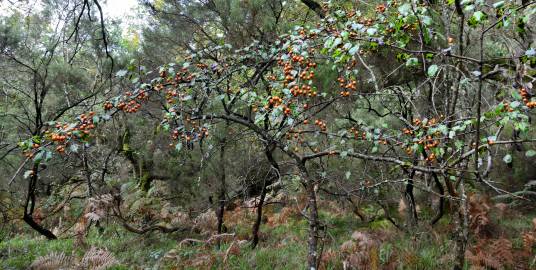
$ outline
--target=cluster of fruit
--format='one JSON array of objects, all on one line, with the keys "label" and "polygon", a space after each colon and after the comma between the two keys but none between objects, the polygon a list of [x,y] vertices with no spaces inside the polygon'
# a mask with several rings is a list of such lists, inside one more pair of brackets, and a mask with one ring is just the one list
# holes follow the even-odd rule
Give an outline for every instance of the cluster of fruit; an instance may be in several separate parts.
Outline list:
[{"label": "cluster of fruit", "polygon": [[[313,69],[318,65],[314,62],[307,60],[303,56],[294,54],[289,52],[290,61],[286,61],[282,59],[278,59],[278,65],[282,67],[284,78],[284,87],[290,84],[296,80],[296,74],[302,80],[311,80],[315,78],[315,73]],[[295,69],[294,64],[297,64],[297,68],[301,71],[298,73]],[[271,76],[270,79],[272,80],[276,80],[276,76]]]},{"label": "cluster of fruit", "polygon": [[166,102],[170,105],[174,104],[178,95],[178,91],[175,89],[168,89],[166,92],[165,99],[166,97]]},{"label": "cluster of fruit", "polygon": [[105,111],[107,111],[111,110],[114,106],[110,101],[106,101],[103,106]]},{"label": "cluster of fruit", "polygon": [[[270,97],[270,99],[268,101],[269,105],[273,106],[274,107],[280,106],[282,104],[283,100],[282,98],[277,96],[272,96],[274,97]],[[267,109],[266,107],[265,109]]]},{"label": "cluster of fruit", "polygon": [[294,85],[291,89],[291,94],[295,97],[302,96],[315,97],[317,96],[317,92],[312,90],[312,87],[309,85],[304,85],[301,87],[297,85]]},{"label": "cluster of fruit", "polygon": [[357,89],[356,83],[357,84],[356,80],[349,80],[347,83],[346,80],[344,78],[340,77],[336,80],[340,83],[339,84],[340,87],[345,89],[347,91],[341,91],[340,94],[341,96],[346,97],[350,96],[350,91],[347,90],[349,90],[356,91]]},{"label": "cluster of fruit", "polygon": [[522,97],[522,99],[525,104],[528,108],[532,109],[536,107],[536,101],[530,101],[530,96],[526,89],[524,87],[520,89],[520,94]]},{"label": "cluster of fruit", "polygon": [[268,111],[271,108],[276,108],[280,106],[282,107],[283,111],[284,114],[288,116],[289,115],[292,113],[292,109],[288,106],[285,104],[283,104],[283,100],[282,98],[277,96],[273,96],[268,100],[268,104],[264,106],[264,109]]},{"label": "cluster of fruit", "polygon": [[58,153],[64,153],[69,139],[74,137],[79,138],[90,135],[91,131],[96,127],[93,121],[93,117],[95,116],[95,112],[91,111],[86,114],[82,114],[78,117],[80,121],[75,126],[67,124],[62,124],[58,123],[55,125],[56,131],[54,132],[46,131],[45,136],[49,138],[53,143],[57,145],[55,149]]},{"label": "cluster of fruit", "polygon": [[375,12],[381,13],[385,12],[386,8],[385,4],[378,4],[375,9],[377,11]]},{"label": "cluster of fruit", "polygon": [[[416,141],[417,144],[422,146],[425,151],[429,151],[437,148],[440,144],[440,138],[441,132],[437,131],[432,134],[428,134]],[[402,129],[403,134],[410,136],[414,136],[415,132],[420,129],[427,130],[432,127],[438,124],[438,119],[434,118],[427,121],[424,121],[420,119],[414,119],[413,124],[416,129],[414,130],[407,128]],[[437,158],[435,154],[432,152],[427,156],[426,161],[431,162]],[[405,149],[406,155],[413,155],[413,149],[408,145]]]},{"label": "cluster of fruit", "polygon": [[[199,125],[200,124],[188,117],[184,119],[182,129],[184,130],[188,130],[187,132],[181,131],[174,129],[171,136],[173,140],[181,139],[183,141],[188,142],[193,141],[200,138],[208,137],[209,133],[207,128]],[[172,113],[174,110],[172,107],[170,110]]]},{"label": "cluster of fruit", "polygon": [[[125,101],[121,101],[117,106],[117,109],[121,110],[127,113],[134,113],[138,112],[141,107],[141,101],[147,101],[149,97],[149,93],[148,92],[144,90],[140,90],[138,93],[134,94],[133,93],[129,91],[125,92]],[[103,106],[104,110],[108,111],[114,108],[114,106],[112,102],[108,101],[106,101]]]},{"label": "cluster of fruit", "polygon": [[141,104],[134,100],[130,100],[129,102],[120,102],[117,107],[118,109],[123,111],[127,113],[134,113],[138,112],[141,107]]},{"label": "cluster of fruit", "polygon": [[189,132],[185,133],[180,131],[176,129],[173,130],[172,135],[172,139],[175,140],[179,139],[179,138],[183,141],[189,142],[199,138],[206,137],[210,136],[207,128],[203,127],[195,132]]},{"label": "cluster of fruit", "polygon": [[354,138],[356,139],[360,139],[365,140],[366,138],[366,133],[365,131],[361,132],[359,132],[359,130],[354,127],[351,127],[349,130],[350,133],[353,134],[354,134]]},{"label": "cluster of fruit", "polygon": [[[189,73],[188,68],[182,68],[180,71],[175,74],[174,81],[175,84],[182,83],[188,83],[192,81],[195,77],[193,74]],[[200,67],[198,63],[198,67],[205,69],[207,68],[207,66],[202,64]],[[168,78],[168,82],[171,82],[170,78],[169,80]],[[166,76],[165,76],[161,78],[166,78]]]},{"label": "cluster of fruit", "polygon": [[318,119],[316,120],[315,120],[314,124],[320,128],[322,132],[327,130],[327,125],[326,121],[323,121]]},{"label": "cluster of fruit", "polygon": [[23,151],[23,155],[28,158],[32,158],[34,156],[34,152],[31,150],[33,149],[34,150],[38,149],[42,146],[38,143],[33,143],[32,146],[32,149],[27,149],[28,150]]}]

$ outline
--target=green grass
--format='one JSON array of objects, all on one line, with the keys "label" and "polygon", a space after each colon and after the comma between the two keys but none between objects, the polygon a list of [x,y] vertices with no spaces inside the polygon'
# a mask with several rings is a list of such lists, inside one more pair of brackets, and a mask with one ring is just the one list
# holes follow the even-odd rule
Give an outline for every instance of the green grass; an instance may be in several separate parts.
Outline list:
[{"label": "green grass", "polygon": [[[142,236],[126,232],[115,226],[110,226],[102,234],[92,229],[86,240],[88,246],[94,246],[108,249],[120,261],[122,265],[153,265],[157,263],[166,252],[177,245],[178,240],[169,235],[153,234],[148,234]],[[55,252],[69,255],[73,254],[80,258],[86,251],[79,247],[75,247],[73,238],[67,239],[60,239],[51,241],[39,238],[34,238],[27,236],[19,236],[0,243],[0,269],[25,269],[37,258]],[[113,269],[123,269],[124,266],[119,266]]]},{"label": "green grass", "polygon": [[[397,265],[397,269],[452,269],[453,253],[455,246],[448,229],[450,219],[446,216],[432,229],[438,233],[434,236],[428,227],[421,227],[416,231],[409,233],[398,231],[386,220],[380,219],[367,223],[350,213],[345,214],[320,211],[321,220],[328,228],[324,251],[332,250],[338,252],[342,243],[351,239],[352,232],[359,231],[369,233],[374,240],[377,235],[383,235],[388,239],[380,245],[378,251],[380,269],[390,265]],[[180,241],[185,238],[206,239],[206,236],[191,234],[163,234],[156,232],[140,235],[134,234],[126,231],[118,225],[106,225],[102,234],[95,229],[91,230],[86,239],[87,245],[108,249],[122,264],[113,269],[174,269],[178,266],[188,269],[199,269],[188,264],[204,255],[213,259],[212,269],[224,269],[223,258],[230,243],[222,244],[221,248],[199,244],[179,246]],[[227,269],[303,269],[306,262],[308,224],[302,217],[288,218],[288,222],[272,227],[264,223],[261,227],[262,240],[254,251],[247,244],[241,248],[238,255],[230,255],[225,263]],[[25,269],[38,257],[54,252],[74,253],[79,259],[86,250],[75,246],[73,238],[50,241],[25,234],[0,242],[0,269]],[[509,234],[516,248],[521,247],[520,232],[532,229],[533,214],[514,218],[498,218],[494,222]],[[247,235],[252,225],[245,222],[229,229],[239,235]],[[340,269],[342,266],[340,260],[333,265],[327,265],[326,269]],[[176,250],[177,258],[164,258],[171,250]]]},{"label": "green grass", "polygon": [[24,269],[28,267],[35,258],[46,255],[53,252],[71,254],[73,247],[74,239],[65,239],[54,241],[50,241],[43,239],[38,239],[21,236],[18,236],[0,243],[0,269]]}]

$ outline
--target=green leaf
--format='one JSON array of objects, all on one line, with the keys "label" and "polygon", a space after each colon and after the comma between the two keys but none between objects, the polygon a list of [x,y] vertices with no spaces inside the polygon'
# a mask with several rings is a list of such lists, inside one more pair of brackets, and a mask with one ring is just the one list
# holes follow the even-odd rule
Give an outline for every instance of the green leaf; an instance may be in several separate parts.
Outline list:
[{"label": "green leaf", "polygon": [[52,152],[48,151],[46,151],[45,154],[45,161],[48,161],[52,159]]},{"label": "green leaf", "polygon": [[478,11],[473,14],[473,15],[477,21],[477,22],[481,22],[487,18],[487,16],[484,12],[480,11]]},{"label": "green leaf", "polygon": [[503,161],[508,164],[512,162],[512,156],[509,154],[507,154],[507,155],[503,157]]},{"label": "green leaf", "polygon": [[261,114],[262,113],[257,113],[256,115],[255,113],[255,118],[254,123],[257,125],[263,122],[265,118],[266,114],[267,113]]},{"label": "green leaf", "polygon": [[435,65],[431,65],[428,69],[427,73],[429,77],[434,77],[436,74],[438,70],[438,66],[434,64]]},{"label": "green leaf", "polygon": [[406,65],[406,66],[411,67],[419,65],[417,64],[419,63],[417,58],[413,57],[408,59],[407,58]]},{"label": "green leaf", "polygon": [[526,157],[531,157],[536,156],[536,151],[534,150],[529,150],[525,153]]},{"label": "green leaf", "polygon": [[69,149],[70,149],[70,151],[75,153],[78,152],[79,146],[76,144],[72,144]]},{"label": "green leaf", "polygon": [[40,163],[43,159],[44,153],[43,151],[39,151],[34,157],[33,160],[36,164]]},{"label": "green leaf", "polygon": [[359,50],[359,45],[355,45],[357,46],[352,47],[348,52],[350,55],[355,55]]},{"label": "green leaf", "polygon": [[331,48],[335,48],[342,43],[342,39],[340,38],[336,38],[331,47]]},{"label": "green leaf", "polygon": [[476,11],[470,18],[468,21],[468,24],[473,27],[481,23],[487,19],[487,14],[481,11]]},{"label": "green leaf", "polygon": [[126,70],[119,70],[116,74],[117,77],[123,77],[129,72]]},{"label": "green leaf", "polygon": [[500,1],[495,3],[494,2],[493,7],[497,9],[498,8],[500,8],[504,6],[504,2],[506,1]]},{"label": "green leaf", "polygon": [[182,142],[178,142],[175,147],[175,148],[179,153],[181,151],[182,147]]},{"label": "green leaf", "polygon": [[405,17],[405,16],[409,15],[409,13],[411,10],[411,5],[408,3],[406,3],[402,5],[398,8],[398,11],[401,15]]},{"label": "green leaf", "polygon": [[422,21],[425,25],[431,25],[433,22],[432,18],[429,16],[423,16]]},{"label": "green leaf", "polygon": [[376,28],[369,28],[368,30],[367,28],[367,34],[370,36],[374,36],[372,35],[376,34],[377,30]]}]

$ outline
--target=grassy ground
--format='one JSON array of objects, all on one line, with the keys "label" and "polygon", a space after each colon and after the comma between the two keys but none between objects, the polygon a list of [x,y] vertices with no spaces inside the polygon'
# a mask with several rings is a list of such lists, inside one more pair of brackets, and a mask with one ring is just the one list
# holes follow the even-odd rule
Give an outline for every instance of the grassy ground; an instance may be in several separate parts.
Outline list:
[{"label": "grassy ground", "polygon": [[[0,242],[0,269],[25,269],[37,258],[53,252],[71,254],[80,258],[89,246],[107,248],[121,263],[112,269],[222,269],[225,265],[227,269],[304,269],[306,257],[306,243],[307,225],[305,221],[297,216],[291,216],[277,224],[268,222],[262,226],[262,240],[257,249],[252,250],[247,242],[238,248],[230,249],[233,240],[224,241],[219,249],[215,244],[208,245],[201,243],[179,244],[184,238],[206,239],[206,236],[195,234],[162,234],[155,232],[144,235],[139,235],[127,232],[118,226],[111,224],[105,227],[104,232],[99,232],[95,229],[91,230],[86,239],[87,246],[78,246],[71,236],[55,241],[48,241],[38,237],[33,237],[29,234],[17,236]],[[323,266],[327,269],[341,269],[345,253],[341,251],[341,245],[350,239],[354,231],[366,232],[377,244],[377,269],[452,269],[454,244],[449,228],[451,222],[446,218],[433,229],[425,226],[411,234],[400,232],[388,222],[382,219],[365,223],[352,215],[323,211],[321,216],[329,228],[325,238]],[[522,244],[520,232],[532,229],[532,215],[496,220],[503,234],[512,240],[514,248],[519,248]],[[239,235],[246,235],[252,224],[237,222],[229,230]]]}]

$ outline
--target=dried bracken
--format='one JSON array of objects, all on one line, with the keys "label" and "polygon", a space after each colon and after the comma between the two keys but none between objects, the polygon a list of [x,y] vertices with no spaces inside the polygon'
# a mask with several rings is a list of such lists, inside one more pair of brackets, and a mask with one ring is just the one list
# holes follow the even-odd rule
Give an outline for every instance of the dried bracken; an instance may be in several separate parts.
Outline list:
[{"label": "dried bracken", "polygon": [[535,217],[532,221],[532,225],[533,225],[532,231],[530,231],[522,233],[523,247],[523,249],[526,255],[532,255],[533,249],[536,244],[536,219]]},{"label": "dried bracken", "polygon": [[216,214],[214,210],[208,210],[195,218],[193,223],[194,223],[193,229],[200,232],[201,234],[205,235],[209,235],[213,233],[217,230],[216,225],[217,227],[217,218]]},{"label": "dried bracken", "polygon": [[489,213],[491,209],[487,201],[487,199],[480,195],[471,195],[469,198],[469,226],[472,231],[476,235],[483,233],[490,223]]},{"label": "dried bracken", "polygon": [[37,270],[49,270],[66,269],[70,269],[72,262],[72,257],[68,256],[63,253],[50,253],[50,254],[40,257],[34,260],[28,269]]},{"label": "dried bracken", "polygon": [[78,268],[82,269],[103,270],[107,269],[112,266],[119,264],[117,260],[113,255],[113,254],[106,250],[94,247],[91,247],[85,254],[78,266]]},{"label": "dried bracken", "polygon": [[352,235],[352,240],[347,241],[342,244],[340,248],[343,258],[343,265],[344,269],[379,269],[379,243],[373,239],[369,234],[355,231]]},{"label": "dried bracken", "polygon": [[105,249],[95,248],[97,247],[91,247],[79,261],[74,255],[69,256],[62,253],[52,253],[38,258],[30,265],[30,269],[35,270],[51,270],[68,269],[91,270],[104,270],[119,264],[119,262],[114,256],[114,255]]},{"label": "dried bracken", "polygon": [[487,269],[503,269],[514,266],[514,257],[513,253],[512,244],[510,240],[503,238],[492,240],[480,240],[477,244],[473,249],[466,252],[466,258],[473,268],[471,269],[480,269],[479,267]]}]

